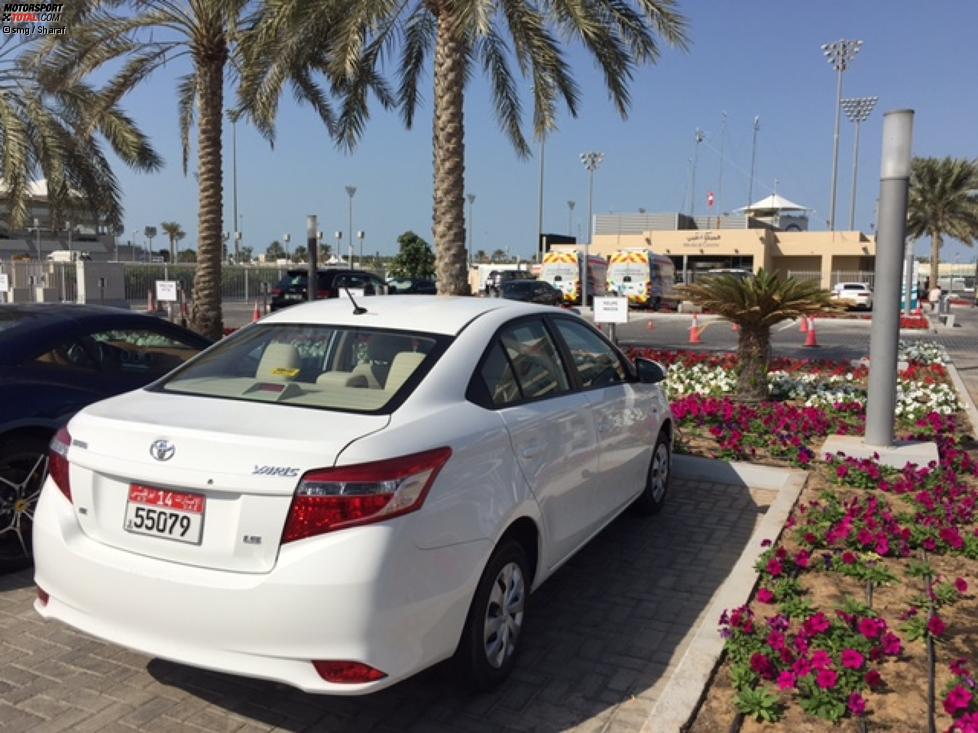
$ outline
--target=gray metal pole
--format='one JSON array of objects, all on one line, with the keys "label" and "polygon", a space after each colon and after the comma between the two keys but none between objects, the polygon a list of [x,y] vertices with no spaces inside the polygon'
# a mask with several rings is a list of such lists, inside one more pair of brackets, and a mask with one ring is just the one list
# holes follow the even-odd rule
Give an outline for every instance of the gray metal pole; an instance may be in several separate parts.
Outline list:
[{"label": "gray metal pole", "polygon": [[232,174],[233,196],[233,225],[232,229],[235,233],[235,263],[240,263],[240,245],[236,235],[239,229],[237,186],[237,167],[236,144],[236,121],[232,120]]},{"label": "gray metal pole", "polygon": [[755,172],[757,134],[759,129],[759,116],[755,116],[753,124],[752,150],[751,157],[751,168],[749,184],[748,200],[746,205],[749,207],[753,204],[752,195],[753,183]]},{"label": "gray metal pole", "polygon": [[849,219],[849,231],[855,231],[855,215],[857,188],[858,170],[858,161],[861,123],[858,120],[855,124],[855,137],[853,157],[852,189],[851,195]]},{"label": "gray metal pole", "polygon": [[308,268],[307,299],[311,301],[315,300],[317,296],[318,286],[318,278],[317,274],[318,266],[318,239],[317,234],[318,230],[317,215],[307,215],[307,234]]},{"label": "gray metal pole", "polygon": [[539,190],[538,195],[538,213],[537,246],[537,262],[542,262],[543,256],[543,242],[542,238],[543,230],[544,183],[544,168],[545,138],[541,135],[540,146]]},{"label": "gray metal pole", "polygon": [[593,188],[594,170],[590,167],[589,172],[588,213],[588,234],[587,241],[584,246],[584,261],[582,267],[582,300],[581,304],[582,310],[587,307],[588,283],[589,267],[588,269],[589,247],[592,241],[593,231]]},{"label": "gray metal pole", "polygon": [[865,441],[868,445],[885,447],[894,444],[894,415],[896,399],[897,359],[899,332],[901,273],[905,242],[911,154],[913,110],[890,111],[884,115],[879,220],[876,251],[874,305],[870,339],[870,368]]},{"label": "gray metal pole", "polygon": [[833,156],[832,179],[831,183],[829,227],[830,231],[835,231],[836,197],[840,135],[842,80],[843,71],[840,68],[837,72],[837,87],[836,108],[833,149]]},{"label": "gray metal pole", "polygon": [[906,299],[904,305],[904,313],[908,316],[912,314],[912,297],[913,291],[916,287],[916,283],[914,282],[913,271],[914,240],[908,238],[905,248],[906,253],[904,262],[905,272],[905,285]]}]

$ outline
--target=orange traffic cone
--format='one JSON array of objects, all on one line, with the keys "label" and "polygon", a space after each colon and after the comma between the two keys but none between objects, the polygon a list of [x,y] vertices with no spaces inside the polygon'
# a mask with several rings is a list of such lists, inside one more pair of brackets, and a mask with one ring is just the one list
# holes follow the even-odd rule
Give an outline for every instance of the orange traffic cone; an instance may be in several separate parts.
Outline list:
[{"label": "orange traffic cone", "polygon": [[800,318],[800,333],[807,333],[809,329],[808,324],[808,317],[804,316]]},{"label": "orange traffic cone", "polygon": [[733,332],[739,332],[740,328],[738,324],[736,323],[731,323],[731,328]]},{"label": "orange traffic cone", "polygon": [[693,314],[692,323],[690,329],[690,334],[688,343],[693,344],[701,344],[700,331],[697,314]]},{"label": "orange traffic cone", "polygon": [[811,321],[808,325],[807,335],[803,347],[817,347],[819,346],[816,339],[816,332],[814,319],[807,319]]},{"label": "orange traffic cone", "polygon": [[147,313],[155,313],[157,309],[157,305],[154,291],[150,288],[147,292]]},{"label": "orange traffic cone", "polygon": [[252,322],[256,322],[261,318],[261,314],[259,304],[257,300],[255,302],[255,306],[253,311],[253,315]]}]

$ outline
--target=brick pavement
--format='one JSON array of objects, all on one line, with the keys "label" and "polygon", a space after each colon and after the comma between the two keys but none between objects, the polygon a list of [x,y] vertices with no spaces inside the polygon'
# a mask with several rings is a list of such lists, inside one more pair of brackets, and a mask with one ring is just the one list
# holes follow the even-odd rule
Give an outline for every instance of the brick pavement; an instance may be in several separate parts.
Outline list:
[{"label": "brick pavement", "polygon": [[59,731],[196,731],[395,731],[481,733],[526,731],[631,732],[641,728],[669,674],[682,656],[687,636],[742,551],[775,493],[700,482],[674,481],[665,511],[657,517],[641,518],[625,513],[532,596],[522,654],[511,679],[492,694],[473,696],[456,687],[449,664],[440,665],[388,690],[362,698],[317,697],[277,684],[197,670],[117,648],[75,632],[56,622],[43,623],[31,607],[34,595],[29,571],[0,578],[0,731],[45,733]]}]

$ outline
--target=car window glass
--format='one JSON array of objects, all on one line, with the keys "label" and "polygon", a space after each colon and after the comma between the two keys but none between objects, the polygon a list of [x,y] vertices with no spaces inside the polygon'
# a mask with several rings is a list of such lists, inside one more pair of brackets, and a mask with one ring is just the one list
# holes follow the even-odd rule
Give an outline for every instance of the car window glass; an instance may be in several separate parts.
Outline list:
[{"label": "car window glass", "polygon": [[522,398],[522,393],[514,375],[509,361],[499,343],[495,342],[486,357],[480,371],[481,377],[494,406],[499,407],[518,401]]},{"label": "car window glass", "polygon": [[571,354],[573,361],[584,387],[601,386],[627,381],[624,367],[614,350],[596,334],[591,331],[587,326],[560,318],[557,322],[557,327]]},{"label": "car window glass", "polygon": [[197,353],[198,349],[188,344],[154,331],[146,329],[113,329],[95,332],[90,335],[95,347],[94,351],[99,367],[105,372],[147,376],[154,378],[162,375],[181,365]]},{"label": "car window glass", "polygon": [[530,399],[555,395],[567,391],[569,387],[568,379],[557,350],[542,322],[538,321],[527,321],[508,328],[500,334],[500,340],[508,356],[525,399]]},{"label": "car window glass", "polygon": [[94,371],[98,368],[95,361],[78,340],[70,339],[46,351],[32,360],[33,364],[63,369],[85,371]]}]

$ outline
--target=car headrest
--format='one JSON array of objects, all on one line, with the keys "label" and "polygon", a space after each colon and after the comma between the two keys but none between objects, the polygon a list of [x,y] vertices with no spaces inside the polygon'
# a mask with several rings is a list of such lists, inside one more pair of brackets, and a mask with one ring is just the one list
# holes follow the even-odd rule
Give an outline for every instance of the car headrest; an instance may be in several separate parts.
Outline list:
[{"label": "car headrest", "polygon": [[424,354],[416,352],[402,352],[395,355],[384,386],[384,390],[388,392],[396,392],[410,377],[418,368],[425,358]]},{"label": "car headrest", "polygon": [[367,354],[369,361],[376,362],[391,363],[398,353],[406,350],[410,346],[410,342],[403,337],[383,334],[374,334],[371,338],[367,345]]},{"label": "car headrest", "polygon": [[297,348],[292,344],[273,342],[266,346],[256,371],[255,378],[261,380],[272,380],[285,381],[295,379],[300,372],[301,362]]}]

